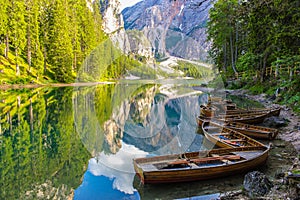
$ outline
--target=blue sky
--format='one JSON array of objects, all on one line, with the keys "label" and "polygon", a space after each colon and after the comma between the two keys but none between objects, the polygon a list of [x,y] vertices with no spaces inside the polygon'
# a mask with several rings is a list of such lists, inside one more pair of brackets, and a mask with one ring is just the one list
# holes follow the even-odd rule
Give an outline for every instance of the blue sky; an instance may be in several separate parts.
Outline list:
[{"label": "blue sky", "polygon": [[125,7],[129,7],[137,3],[138,2],[142,0],[119,0],[121,4],[121,9],[122,11]]}]

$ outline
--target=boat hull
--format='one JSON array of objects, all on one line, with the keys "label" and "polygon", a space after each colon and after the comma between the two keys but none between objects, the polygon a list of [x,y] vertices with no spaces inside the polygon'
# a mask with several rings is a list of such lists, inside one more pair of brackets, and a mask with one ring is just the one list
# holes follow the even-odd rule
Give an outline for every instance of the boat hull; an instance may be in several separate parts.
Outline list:
[{"label": "boat hull", "polygon": [[[211,142],[220,147],[231,148],[229,147],[234,148],[238,146],[240,147],[244,146],[263,146],[265,145],[239,132],[229,128],[224,127],[223,125],[207,121],[202,123],[202,131],[205,137]],[[208,127],[209,127],[214,129],[218,131],[213,133],[208,131]],[[232,142],[234,141],[240,141],[238,142]]]},{"label": "boat hull", "polygon": [[267,140],[271,140],[275,139],[279,132],[277,129],[259,126],[256,126],[243,123],[239,122],[226,122],[214,119],[212,119],[197,117],[197,122],[199,127],[201,127],[203,122],[206,121],[210,121],[210,123],[216,123],[227,128],[229,128],[239,132],[252,138],[259,139]]},{"label": "boat hull", "polygon": [[228,125],[230,126],[225,126],[227,127],[234,130],[246,135],[252,138],[259,139],[267,140],[271,140],[275,139],[278,134],[278,131],[268,131],[266,128],[266,131],[260,130],[253,130],[239,127],[235,127]]},{"label": "boat hull", "polygon": [[253,159],[245,160],[231,164],[224,165],[218,166],[212,166],[205,168],[194,168],[180,169],[176,169],[157,171],[143,171],[139,165],[139,160],[134,160],[134,167],[137,174],[140,178],[143,183],[155,184],[158,183],[182,182],[184,182],[201,180],[205,180],[227,176],[242,172],[245,172],[255,168],[258,166],[262,165],[267,161],[269,149],[267,148]]}]

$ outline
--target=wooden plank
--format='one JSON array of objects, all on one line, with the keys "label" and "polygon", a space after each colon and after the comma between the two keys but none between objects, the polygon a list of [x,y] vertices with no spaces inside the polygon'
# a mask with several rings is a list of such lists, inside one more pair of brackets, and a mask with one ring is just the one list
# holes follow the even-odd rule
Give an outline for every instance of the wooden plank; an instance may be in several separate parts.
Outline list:
[{"label": "wooden plank", "polygon": [[223,135],[225,136],[228,135],[233,135],[230,133],[216,133],[212,135],[217,136]]},{"label": "wooden plank", "polygon": [[223,159],[232,160],[239,160],[241,157],[238,155],[225,155],[227,156],[210,157],[201,158],[193,159],[189,159],[179,160],[171,162],[166,163],[169,165],[178,165],[182,164],[197,163],[204,163],[210,161],[225,160]]},{"label": "wooden plank", "polygon": [[234,142],[243,142],[247,140],[242,139],[229,139],[229,141]]}]

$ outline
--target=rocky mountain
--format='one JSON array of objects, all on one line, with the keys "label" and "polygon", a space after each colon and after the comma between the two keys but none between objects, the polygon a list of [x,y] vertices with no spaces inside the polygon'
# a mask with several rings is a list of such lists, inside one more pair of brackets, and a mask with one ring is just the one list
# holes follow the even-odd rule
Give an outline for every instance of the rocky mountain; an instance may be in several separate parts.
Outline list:
[{"label": "rocky mountain", "polygon": [[120,4],[119,0],[100,0],[101,9],[100,11],[103,17],[103,28],[104,32],[108,34],[113,43],[122,50],[125,54],[134,54],[146,57],[147,61],[151,61],[154,57],[153,51],[150,43],[146,37],[142,34],[137,31],[125,31],[123,17],[120,10]]},{"label": "rocky mountain", "polygon": [[119,0],[100,0],[101,10],[100,9],[101,14],[103,17],[103,23],[102,27],[105,33],[107,33],[114,44],[120,48],[124,53],[126,53],[130,52],[130,46],[128,37],[124,29],[124,25],[123,18],[120,12],[120,4]]},{"label": "rocky mountain", "polygon": [[213,0],[144,0],[131,7],[123,9],[122,13],[124,20],[124,26],[126,30],[141,30],[150,42],[155,53],[156,58],[163,58],[170,55],[195,60],[206,60],[207,54],[207,50],[209,49],[210,43],[206,41],[207,36],[206,33],[206,25],[208,18],[208,12],[212,5]]}]

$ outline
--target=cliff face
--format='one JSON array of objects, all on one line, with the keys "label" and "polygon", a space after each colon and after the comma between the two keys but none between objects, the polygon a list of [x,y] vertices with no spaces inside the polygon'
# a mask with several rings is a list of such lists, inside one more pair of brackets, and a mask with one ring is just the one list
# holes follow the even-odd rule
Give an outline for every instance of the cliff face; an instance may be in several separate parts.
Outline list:
[{"label": "cliff face", "polygon": [[113,43],[118,47],[125,53],[129,53],[130,51],[130,47],[129,40],[124,28],[124,24],[122,15],[120,12],[120,4],[119,0],[100,0],[101,9],[100,11],[103,17],[103,27],[104,32],[108,34]]},{"label": "cliff face", "polygon": [[212,0],[153,0],[145,0],[129,8],[125,8],[122,12],[124,19],[126,30],[136,29],[142,31],[149,40],[158,58],[172,55],[188,59],[199,60],[205,60],[207,55],[207,51],[210,45],[206,40],[207,37],[206,32],[206,25],[208,18],[208,12],[212,5]]},{"label": "cliff face", "polygon": [[141,56],[144,56],[150,60],[154,57],[151,46],[147,38],[136,31],[125,31],[123,17],[120,10],[120,4],[119,0],[100,0],[101,7],[100,11],[103,17],[103,28],[104,32],[108,34],[113,43],[118,47],[125,53],[137,54]]}]

